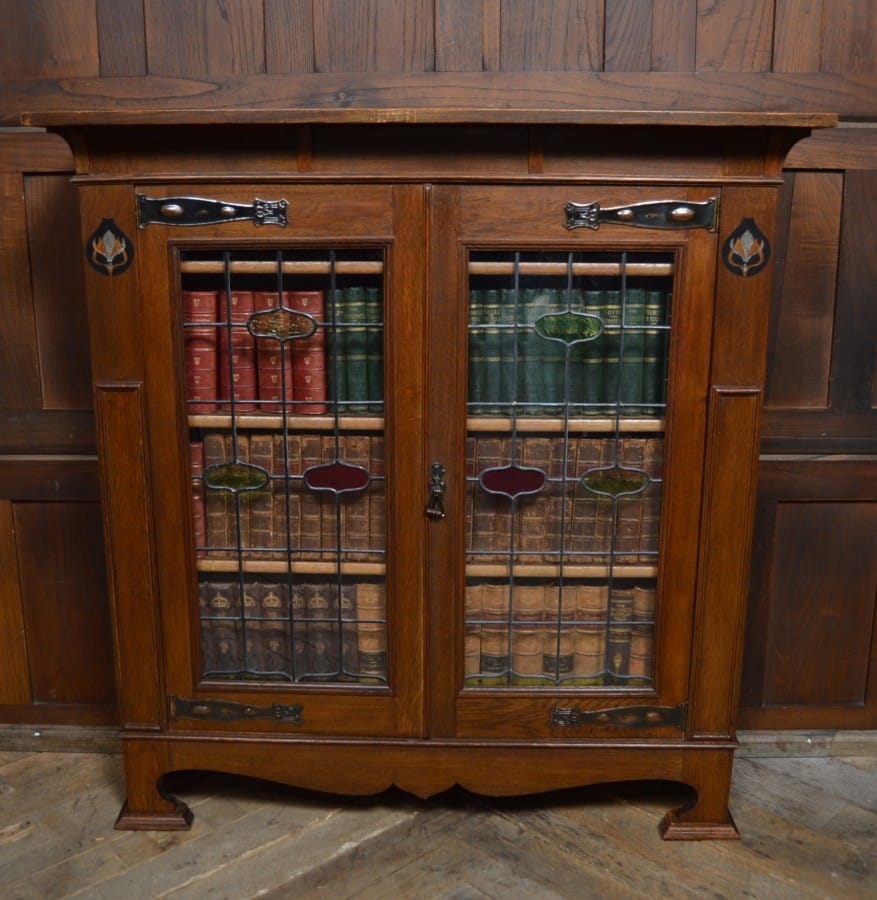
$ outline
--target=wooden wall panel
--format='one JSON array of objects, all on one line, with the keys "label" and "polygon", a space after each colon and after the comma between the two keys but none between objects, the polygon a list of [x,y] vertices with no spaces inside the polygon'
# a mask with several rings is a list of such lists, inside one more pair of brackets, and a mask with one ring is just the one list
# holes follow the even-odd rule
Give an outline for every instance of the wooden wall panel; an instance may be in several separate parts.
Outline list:
[{"label": "wooden wall panel", "polygon": [[741,728],[877,728],[877,461],[877,457],[827,457],[815,459],[772,457],[761,462],[757,517],[741,696]]},{"label": "wooden wall panel", "polygon": [[792,201],[784,205],[788,218],[784,225],[785,240],[775,264],[775,292],[767,404],[776,407],[827,407],[831,364],[843,177],[839,172],[801,172],[787,174],[787,192]]},{"label": "wooden wall panel", "polygon": [[651,67],[654,71],[669,72],[694,72],[696,61],[696,42],[697,0],[653,0],[652,9],[652,62]]},{"label": "wooden wall panel", "polygon": [[411,0],[407,3],[366,0],[353,4],[345,0],[314,0],[314,67],[316,72],[421,72],[434,70],[434,18],[431,0]]},{"label": "wooden wall panel", "polygon": [[652,64],[652,47],[653,13],[651,0],[606,0],[605,11],[605,34],[604,63],[603,67],[605,71],[650,71]]},{"label": "wooden wall panel", "polygon": [[775,28],[773,48],[772,68],[773,72],[817,72],[821,70],[823,28],[824,0],[776,0],[775,13]]},{"label": "wooden wall panel", "polygon": [[96,76],[99,72],[99,64],[95,0],[0,0],[0,22],[4,23],[0,31],[0,78]]},{"label": "wooden wall panel", "polygon": [[47,409],[91,408],[92,402],[88,334],[82,268],[81,242],[71,238],[78,234],[79,222],[76,189],[66,174],[26,175],[25,188],[29,248],[32,261],[32,286],[42,393],[42,408]]},{"label": "wooden wall panel", "polygon": [[143,0],[96,0],[97,25],[100,60],[100,73],[102,77],[123,76],[141,76],[147,74],[146,40]]},{"label": "wooden wall panel", "polygon": [[110,631],[103,565],[103,547],[99,504],[93,503],[58,502],[15,503],[14,513],[27,632],[33,696],[35,702],[111,704],[114,698]]},{"label": "wooden wall panel", "polygon": [[557,0],[549,5],[532,3],[528,0],[503,0],[501,7],[501,20],[500,63],[502,71],[596,71],[602,69],[604,24],[604,0]]},{"label": "wooden wall panel", "polygon": [[823,40],[821,70],[825,72],[877,73],[877,4],[872,0],[830,0],[825,3],[823,19]]},{"label": "wooden wall panel", "polygon": [[224,0],[220,3],[210,0],[187,0],[183,3],[173,0],[144,0],[145,28],[149,74],[166,76],[233,75],[265,73],[264,19],[261,4],[242,0]]},{"label": "wooden wall panel", "polygon": [[30,704],[32,698],[28,673],[27,640],[19,576],[18,555],[16,544],[12,502],[0,499],[0,635],[3,645],[3,651],[0,655],[0,706],[21,705]]},{"label": "wooden wall panel", "polygon": [[[498,30],[498,0],[435,0],[435,71],[453,72],[458,71],[483,71],[486,67],[485,43],[488,39],[485,33],[486,16],[492,3],[496,8],[496,26]],[[494,33],[492,44],[498,42],[498,34]]]},{"label": "wooden wall panel", "polygon": [[0,173],[0,233],[4,237],[0,243],[0,282],[3,286],[3,299],[0,305],[0,347],[4,348],[0,356],[0,408],[29,408],[42,406],[36,346],[36,331],[30,282],[29,252],[26,232],[22,225],[26,218],[24,200],[23,176],[19,173]]},{"label": "wooden wall panel", "polygon": [[773,27],[773,0],[698,0],[698,13],[696,39],[696,66],[697,70],[764,72],[770,71]]},{"label": "wooden wall panel", "polygon": [[312,0],[265,0],[264,5],[265,33],[265,64],[267,74],[305,73],[314,71],[313,12]]}]

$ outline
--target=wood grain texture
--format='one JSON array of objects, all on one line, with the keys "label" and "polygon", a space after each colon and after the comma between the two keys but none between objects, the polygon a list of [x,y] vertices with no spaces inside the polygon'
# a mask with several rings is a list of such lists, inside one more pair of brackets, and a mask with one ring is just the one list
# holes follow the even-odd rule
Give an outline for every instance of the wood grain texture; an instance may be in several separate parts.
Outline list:
[{"label": "wood grain texture", "polygon": [[35,264],[32,270],[32,285],[42,390],[42,406],[46,409],[90,408],[92,404],[88,329],[82,272],[83,256],[79,238],[79,215],[77,194],[67,175],[32,175],[25,178],[28,238],[31,259]]},{"label": "wood grain texture", "polygon": [[525,0],[503,0],[501,8],[501,70],[506,71],[600,71],[603,61],[603,0],[557,0],[549,5],[537,5]]},{"label": "wood grain texture", "polygon": [[315,71],[319,73],[346,72],[428,72],[435,68],[435,52],[434,23],[431,0],[416,0],[406,3],[384,3],[379,0],[367,0],[354,4],[341,0],[320,0],[314,7],[314,39]]},{"label": "wood grain texture", "polygon": [[800,172],[790,178],[792,196],[782,258],[778,254],[775,265],[777,289],[773,306],[774,321],[771,336],[771,353],[765,403],[767,407],[827,408],[835,311],[835,288],[837,273],[843,175],[831,172]]},{"label": "wood grain texture", "polygon": [[265,73],[265,46],[262,4],[251,3],[246,0],[189,0],[185,4],[172,0],[144,0],[147,60],[149,73],[153,75],[186,76],[255,75]]},{"label": "wood grain texture", "polygon": [[266,73],[273,74],[314,71],[313,16],[313,4],[308,0],[265,0],[264,7],[265,31],[265,61]]},{"label": "wood grain texture", "polygon": [[871,0],[831,0],[830,4],[826,5],[823,26],[822,72],[877,73],[877,5]]},{"label": "wood grain texture", "polygon": [[698,13],[696,39],[696,68],[700,70],[729,72],[770,72],[773,25],[773,0],[697,0]]},{"label": "wood grain texture", "polygon": [[651,0],[605,0],[605,34],[604,63],[603,67],[605,71],[650,71],[652,62],[653,13]]},{"label": "wood grain texture", "polygon": [[652,0],[652,54],[651,69],[655,71],[668,72],[694,72],[696,62],[697,0]]},{"label": "wood grain texture", "polygon": [[0,232],[4,237],[0,244],[0,282],[3,286],[3,302],[0,308],[0,346],[4,347],[0,359],[0,408],[15,409],[39,408],[43,403],[39,372],[36,327],[34,315],[31,281],[30,255],[24,223],[26,219],[23,178],[19,173],[0,174]]},{"label": "wood grain texture", "polygon": [[144,17],[144,0],[96,0],[96,10],[101,76],[141,76],[147,74],[147,52],[146,29]]},{"label": "wood grain texture", "polygon": [[115,697],[109,626],[109,611],[103,564],[100,508],[98,503],[53,502],[43,503],[15,503],[14,516],[19,551],[21,587],[28,638],[29,659],[34,701],[41,703],[60,703],[111,704]]},{"label": "wood grain texture", "polygon": [[818,72],[821,68],[825,7],[824,0],[776,0],[772,68],[773,72]]},{"label": "wood grain texture", "polygon": [[435,0],[435,71],[440,72],[471,71],[481,71],[486,67],[485,38],[485,14],[491,0],[481,0],[477,2],[470,0]]},{"label": "wood grain texture", "polygon": [[842,706],[848,704],[862,705],[866,702],[873,633],[862,625],[874,621],[877,592],[877,503],[796,502],[778,504],[774,540],[770,619],[768,624],[763,703],[769,705]]},{"label": "wood grain texture", "polygon": [[95,76],[99,74],[98,45],[96,19],[96,0],[33,0],[23,3],[18,0],[0,0],[0,20],[5,24],[0,33],[0,78],[47,77]]},{"label": "wood grain texture", "polygon": [[33,698],[28,665],[27,640],[21,584],[19,576],[18,551],[15,530],[13,503],[3,498],[0,502],[0,640],[5,650],[0,656],[0,706],[31,704]]}]

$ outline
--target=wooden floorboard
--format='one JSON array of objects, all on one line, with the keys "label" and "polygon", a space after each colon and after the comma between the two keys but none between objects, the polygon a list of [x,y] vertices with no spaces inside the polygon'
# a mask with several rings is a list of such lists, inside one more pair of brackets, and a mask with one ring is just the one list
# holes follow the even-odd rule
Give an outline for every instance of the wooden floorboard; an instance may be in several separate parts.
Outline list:
[{"label": "wooden floorboard", "polygon": [[173,790],[193,808],[196,819],[190,832],[117,832],[112,827],[124,794],[121,758],[113,753],[18,752],[0,750],[0,897],[18,900],[66,898],[224,898],[406,900],[526,900],[597,897],[877,898],[877,756],[772,758],[758,756],[736,760],[731,806],[743,839],[739,842],[667,843],[660,841],[656,826],[665,811],[684,802],[688,788],[658,782],[603,786],[530,798],[492,800],[457,791],[423,802],[394,791],[376,798],[342,799],[241,778],[201,773],[174,776]]}]

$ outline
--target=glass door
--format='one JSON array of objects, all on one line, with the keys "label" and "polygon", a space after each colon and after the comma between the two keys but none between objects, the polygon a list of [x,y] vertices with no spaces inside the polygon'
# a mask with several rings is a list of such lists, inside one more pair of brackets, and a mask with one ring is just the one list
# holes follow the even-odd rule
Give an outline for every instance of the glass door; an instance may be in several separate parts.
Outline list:
[{"label": "glass door", "polygon": [[[446,584],[433,586],[433,609],[455,644],[455,672],[445,677],[454,698],[438,716],[449,733],[470,736],[492,733],[512,737],[612,734],[617,727],[678,736],[684,722],[700,502],[702,421],[712,309],[707,291],[695,288],[714,237],[706,230],[669,235],[611,225],[591,234],[569,233],[562,215],[570,189],[493,190],[460,189],[460,229],[443,246],[465,275],[454,322],[466,360],[459,366],[456,410],[465,424],[434,444],[434,455],[453,459],[447,479],[457,481],[453,513],[461,522],[459,538],[433,535],[434,553],[457,552],[463,562],[457,569],[457,597]],[[492,211],[485,222],[476,216],[477,207]],[[558,215],[545,217],[553,202]]]},{"label": "glass door", "polygon": [[[399,240],[397,192],[390,188],[356,190],[360,216],[350,228],[339,227],[351,189],[286,188],[291,220],[285,229],[236,224],[176,230],[150,226],[148,235],[172,276],[167,354],[176,354],[185,460],[186,552],[182,554],[166,534],[161,551],[171,558],[160,569],[178,575],[189,593],[161,605],[174,664],[169,671],[171,716],[183,727],[226,720],[230,727],[281,727],[308,732],[389,733],[421,730],[420,697],[411,674],[422,664],[417,635],[421,628],[423,537],[422,517],[401,510],[400,489],[412,465],[409,456],[397,462],[396,445],[417,448],[423,438],[410,426],[420,418],[417,374],[408,370],[421,364],[420,353],[396,350],[398,334],[419,335],[418,288],[398,275],[413,265],[414,242]],[[386,389],[393,370],[416,387],[401,398]],[[173,424],[153,417],[160,444]],[[319,200],[319,208],[305,219],[292,213]],[[162,503],[173,506],[172,493],[158,493]]]}]

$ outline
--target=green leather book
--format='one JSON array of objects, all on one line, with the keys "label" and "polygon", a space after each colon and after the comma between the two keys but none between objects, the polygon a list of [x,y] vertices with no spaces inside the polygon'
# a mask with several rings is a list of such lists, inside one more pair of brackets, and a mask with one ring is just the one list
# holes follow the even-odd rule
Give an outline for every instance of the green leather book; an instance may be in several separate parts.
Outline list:
[{"label": "green leather book", "polygon": [[646,292],[644,310],[643,360],[642,397],[644,415],[662,415],[665,401],[667,351],[669,332],[658,327],[667,325],[667,301],[669,296],[665,291],[654,290]]},{"label": "green leather book", "polygon": [[496,415],[502,413],[502,360],[501,299],[499,290],[489,289],[484,291],[482,308],[483,326],[482,335],[484,391],[483,389],[484,413]]},{"label": "green leather book", "polygon": [[565,365],[567,345],[559,340],[554,340],[550,338],[562,338],[557,326],[559,321],[554,315],[563,313],[566,308],[564,290],[551,288],[544,292],[547,298],[548,317],[542,319],[536,331],[541,334],[544,345],[542,352],[545,360],[543,403],[545,405],[544,414],[559,416],[563,415],[562,405],[566,395],[566,369]]},{"label": "green leather book", "polygon": [[[601,411],[600,404],[603,400],[603,362],[602,345],[604,338],[602,334],[580,344],[576,363],[582,368],[581,411],[584,415],[599,415]],[[602,292],[598,290],[589,290],[582,293],[582,311],[589,315],[600,317],[603,311],[603,303]]]},{"label": "green leather book", "polygon": [[348,401],[347,412],[357,414],[368,413],[367,401],[369,397],[368,368],[368,347],[366,303],[366,289],[360,285],[344,289],[342,309],[346,318],[343,328],[344,346],[346,397]]},{"label": "green leather book", "polygon": [[620,291],[608,290],[603,293],[601,304],[601,315],[604,325],[604,332],[600,342],[603,376],[602,395],[604,403],[609,404],[604,410],[604,415],[613,415],[620,398],[620,372],[621,330],[622,308]]},{"label": "green leather book", "polygon": [[503,405],[502,410],[504,414],[510,415],[510,404],[518,398],[517,372],[518,366],[517,353],[516,322],[517,306],[522,300],[521,294],[513,289],[502,289],[500,294],[500,398]]},{"label": "green leather book", "polygon": [[484,415],[486,399],[485,394],[486,364],[484,342],[484,291],[472,288],[469,293],[468,365],[468,408],[470,415]]},{"label": "green leather book", "polygon": [[519,342],[521,359],[519,364],[520,398],[525,404],[524,409],[527,415],[540,415],[543,411],[542,405],[545,395],[545,370],[547,343],[536,331],[535,323],[546,310],[547,296],[540,290],[529,288],[524,291],[520,311],[522,322],[519,327]]},{"label": "green leather book", "polygon": [[621,415],[638,416],[642,413],[643,391],[644,328],[645,318],[645,293],[643,289],[633,288],[626,291],[623,295],[623,330],[621,336],[621,356],[620,391]]},{"label": "green leather book", "polygon": [[366,348],[367,358],[368,411],[372,415],[381,415],[383,411],[384,390],[383,309],[381,290],[376,287],[366,288],[365,307],[367,326]]}]

